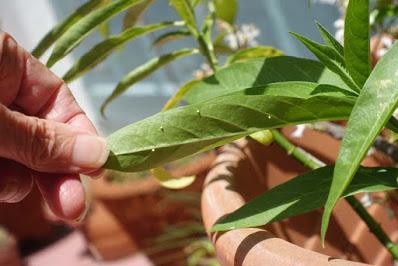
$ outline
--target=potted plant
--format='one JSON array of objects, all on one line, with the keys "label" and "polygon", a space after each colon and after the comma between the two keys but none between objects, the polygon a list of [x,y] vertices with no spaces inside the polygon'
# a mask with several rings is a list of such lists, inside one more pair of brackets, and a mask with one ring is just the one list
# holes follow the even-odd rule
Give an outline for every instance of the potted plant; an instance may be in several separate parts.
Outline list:
[{"label": "potted plant", "polygon": [[[166,34],[163,40],[182,36],[192,36],[197,41],[199,48],[179,50],[150,61],[127,75],[117,86],[102,108],[136,82],[171,61],[183,56],[201,53],[210,66],[201,73],[214,75],[189,82],[181,88],[165,107],[165,111],[121,129],[108,137],[111,154],[105,167],[112,170],[132,172],[154,169],[153,173],[161,182],[178,187],[191,183],[190,177],[177,178],[160,169],[162,165],[193,154],[201,153],[248,136],[263,143],[273,141],[292,156],[283,158],[294,158],[313,171],[302,174],[303,168],[291,170],[291,174],[298,176],[272,189],[263,188],[261,195],[240,207],[245,202],[235,196],[227,198],[230,209],[221,209],[204,219],[209,232],[232,231],[211,237],[216,245],[216,252],[223,264],[229,265],[236,263],[256,265],[259,258],[265,258],[270,263],[275,262],[287,264],[292,263],[289,256],[306,264],[328,263],[332,259],[273,238],[268,232],[242,228],[257,227],[325,207],[319,228],[321,232],[320,243],[324,241],[332,212],[338,200],[344,196],[350,208],[357,214],[393,258],[398,258],[398,248],[381,226],[376,221],[378,215],[370,213],[353,195],[365,192],[380,192],[396,189],[397,170],[392,167],[373,167],[382,165],[375,159],[370,167],[359,166],[376,138],[381,138],[389,149],[378,147],[388,154],[396,146],[384,137],[390,132],[398,132],[397,121],[392,115],[395,109],[398,95],[396,83],[397,67],[395,58],[398,52],[398,45],[394,45],[371,71],[369,19],[369,1],[349,0],[345,21],[343,47],[323,26],[317,25],[326,44],[320,44],[298,34],[293,33],[320,61],[284,56],[276,49],[265,47],[244,48],[234,52],[219,41],[238,30],[232,26],[225,24],[224,36],[215,39],[212,30],[217,16],[227,22],[230,16],[225,15],[226,6],[220,8],[225,1],[205,1],[208,13],[201,28],[196,19],[195,6],[202,1],[169,0],[184,22],[160,23],[157,27],[168,25],[181,26],[184,30]],[[317,158],[300,148],[296,148],[288,138],[275,129],[291,125],[338,120],[348,120],[346,132],[339,149],[335,166],[326,166]],[[235,141],[232,154],[235,158],[219,155],[213,170],[208,177],[202,204],[204,212],[222,202],[206,191],[218,191],[220,197],[229,193],[231,181],[245,160],[251,160],[254,166],[242,177],[261,171],[261,155],[250,151],[244,156],[238,154],[248,146]],[[96,26],[121,11],[147,1],[118,0],[99,8],[70,26],[58,40],[48,62],[49,67],[67,54]],[[105,57],[114,47],[136,36],[138,30],[134,28],[128,32],[99,44],[91,51],[65,76],[66,81],[87,70]],[[227,235],[246,231],[246,236],[241,234],[236,242],[224,242],[221,249],[218,243]],[[229,54],[224,67],[219,66],[217,54],[223,52]],[[333,154],[323,154],[311,149],[316,154],[329,163],[334,161]],[[328,147],[314,141],[318,149],[336,149],[337,143]],[[187,102],[187,106],[167,110],[176,105],[182,98]],[[341,215],[344,222],[351,217],[344,210]],[[267,244],[254,248],[260,240]],[[282,166],[289,169],[291,161]],[[150,31],[151,25],[140,31]],[[384,127],[383,136],[377,137]],[[222,189],[212,190],[216,186]]]}]

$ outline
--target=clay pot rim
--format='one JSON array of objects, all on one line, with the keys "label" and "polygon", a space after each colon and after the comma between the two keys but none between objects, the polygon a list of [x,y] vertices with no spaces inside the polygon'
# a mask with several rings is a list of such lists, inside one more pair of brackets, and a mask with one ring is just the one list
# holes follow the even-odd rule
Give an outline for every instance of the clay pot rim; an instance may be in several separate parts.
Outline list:
[{"label": "clay pot rim", "polygon": [[[231,190],[233,178],[225,178],[225,173],[229,172],[232,174],[237,171],[240,160],[248,160],[248,157],[228,156],[228,144],[221,151],[216,158],[213,166],[206,177],[201,202],[202,208],[201,208],[204,225],[210,239],[213,243],[215,247],[217,256],[222,265],[243,265],[244,259],[242,260],[242,264],[236,264],[235,251],[235,247],[227,247],[234,239],[245,240],[251,235],[255,234],[262,235],[261,239],[255,244],[251,243],[252,247],[257,246],[251,250],[251,257],[256,257],[258,261],[266,262],[270,265],[295,265],[299,262],[303,262],[303,265],[369,265],[341,259],[337,259],[314,251],[308,250],[273,235],[268,230],[257,228],[252,228],[236,229],[231,231],[216,233],[208,233],[211,226],[221,217],[229,213],[231,208],[236,209],[244,205],[245,201],[242,195],[236,190]],[[234,143],[234,148],[238,147],[243,150],[248,149],[248,142],[245,138]],[[209,211],[212,203],[220,208],[214,212]],[[228,200],[220,200],[219,194],[223,194]],[[273,248],[269,249],[273,244]]]}]

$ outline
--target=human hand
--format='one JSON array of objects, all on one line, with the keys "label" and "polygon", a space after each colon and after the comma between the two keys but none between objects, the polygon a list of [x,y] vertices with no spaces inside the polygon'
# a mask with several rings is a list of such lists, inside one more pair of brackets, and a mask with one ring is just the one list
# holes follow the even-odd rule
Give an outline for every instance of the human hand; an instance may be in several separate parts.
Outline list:
[{"label": "human hand", "polygon": [[64,82],[20,46],[7,34],[0,31],[0,202],[17,202],[23,199],[30,191],[35,180],[46,202],[54,214],[63,219],[69,220],[78,219],[85,211],[85,200],[84,191],[79,177],[79,173],[95,175],[106,161],[109,152],[106,147],[105,140],[97,136],[93,125],[78,105]]}]

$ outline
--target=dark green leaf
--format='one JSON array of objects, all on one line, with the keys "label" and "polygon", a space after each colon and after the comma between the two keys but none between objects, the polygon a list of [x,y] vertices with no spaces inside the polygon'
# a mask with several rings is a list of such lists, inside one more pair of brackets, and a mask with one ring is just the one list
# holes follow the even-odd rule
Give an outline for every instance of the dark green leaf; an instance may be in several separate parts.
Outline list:
[{"label": "dark green leaf", "polygon": [[102,0],[92,0],[79,7],[78,9],[57,25],[45,35],[43,39],[41,39],[39,43],[32,52],[32,55],[36,57],[36,58],[40,58],[47,49],[59,38],[73,25],[78,21],[100,5]]},{"label": "dark green leaf", "polygon": [[109,4],[92,12],[78,21],[78,22],[74,24],[60,37],[56,43],[53,51],[49,59],[48,58],[47,66],[50,67],[69,53],[97,26],[102,23],[107,21],[114,16],[124,10],[132,6],[140,3],[145,0],[116,0]]},{"label": "dark green leaf", "polygon": [[344,49],[343,47],[321,24],[317,23],[317,26],[322,37],[325,42],[328,46],[332,48],[343,57],[344,57]]},{"label": "dark green leaf", "polygon": [[321,237],[324,239],[332,211],[336,203],[351,181],[367,152],[372,145],[374,140],[390,118],[396,107],[398,100],[398,43],[396,43],[378,63],[363,87],[354,107],[349,119],[345,135],[341,144],[339,154],[336,162],[332,184],[322,221]]},{"label": "dark green leaf", "polygon": [[239,51],[227,58],[226,65],[229,65],[238,62],[246,61],[250,59],[261,57],[265,58],[279,56],[283,55],[283,53],[279,50],[273,47],[269,46],[257,46],[259,47],[247,48]]},{"label": "dark green leaf", "polygon": [[125,43],[141,36],[152,32],[158,30],[171,26],[177,26],[182,24],[179,22],[161,22],[163,23],[149,25],[142,27],[131,28],[126,30],[120,34],[113,36],[103,41],[96,45],[81,57],[66,73],[63,78],[66,82],[70,82],[77,78],[97,65],[106,59],[112,52]]},{"label": "dark green leaf", "polygon": [[346,70],[345,65],[344,59],[335,49],[325,45],[322,45],[296,33],[291,33],[308,48],[322,63],[332,71],[340,76],[341,78],[347,85],[350,88],[354,91],[359,92],[360,88],[358,86],[353,80]]},{"label": "dark green leaf", "polygon": [[[326,166],[296,177],[289,181],[273,188],[252,200],[240,208],[219,221],[212,227],[211,232],[223,231],[240,228],[255,227],[260,226],[309,212],[315,210],[324,206],[327,198],[327,192],[331,185],[333,173],[333,166]],[[398,188],[397,180],[398,176],[398,169],[392,168],[361,168],[357,173],[353,181],[341,197],[344,197],[364,192],[373,192],[390,190]]]},{"label": "dark green leaf", "polygon": [[189,0],[170,0],[171,5],[173,5],[177,12],[180,16],[186,23],[191,32],[194,36],[198,36],[198,34],[196,20],[192,5],[191,4]]},{"label": "dark green leaf", "polygon": [[344,54],[346,63],[346,67],[353,79],[360,88],[362,88],[366,81],[371,71],[370,48],[369,4],[369,0],[350,0],[347,8],[345,21],[344,36]]},{"label": "dark green leaf", "polygon": [[106,107],[109,103],[124,92],[130,87],[137,82],[147,77],[154,72],[163,66],[181,57],[182,57],[198,53],[198,50],[194,49],[182,49],[177,51],[167,54],[161,56],[153,59],[136,68],[129,73],[124,77],[122,79],[118,84],[109,97],[107,97],[101,107],[101,113],[103,114]]},{"label": "dark green leaf", "polygon": [[238,4],[237,0],[215,0],[214,3],[215,1],[216,14],[217,18],[221,19],[233,25],[235,21],[237,14],[238,8]]},{"label": "dark green leaf", "polygon": [[128,126],[112,134],[108,139],[108,143],[111,153],[105,168],[123,171],[138,171],[153,168],[174,160],[193,154],[206,151],[244,136],[261,130],[280,127],[291,124],[299,124],[324,120],[334,120],[347,119],[351,111],[355,98],[346,94],[350,93],[336,87],[306,82],[287,82],[283,83],[276,83],[240,91],[200,103],[173,109],[163,112]]},{"label": "dark green leaf", "polygon": [[186,30],[176,30],[178,31],[173,31],[167,32],[163,34],[156,38],[152,45],[155,46],[160,46],[168,42],[180,39],[186,37],[190,36],[190,31]]},{"label": "dark green leaf", "polygon": [[314,60],[284,56],[269,58],[259,58],[246,61],[241,63],[237,63],[220,70],[214,75],[205,79],[196,85],[188,92],[184,98],[189,103],[196,103],[217,97],[218,96],[251,87],[261,86],[270,83],[289,81],[304,81],[334,85],[338,87],[349,89],[339,77],[326,68],[320,63]]},{"label": "dark green leaf", "polygon": [[145,11],[154,1],[155,0],[146,0],[128,9],[123,19],[123,28],[121,29],[125,30],[132,27],[136,25],[141,16]]}]

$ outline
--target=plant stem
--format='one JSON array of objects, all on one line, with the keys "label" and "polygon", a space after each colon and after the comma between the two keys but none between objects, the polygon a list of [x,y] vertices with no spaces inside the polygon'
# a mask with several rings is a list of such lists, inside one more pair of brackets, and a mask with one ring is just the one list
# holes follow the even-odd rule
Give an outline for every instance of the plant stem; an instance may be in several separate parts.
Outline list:
[{"label": "plant stem", "polygon": [[[353,196],[349,196],[345,198],[352,208],[368,226],[370,230],[376,237],[385,247],[390,253],[395,260],[398,260],[398,245],[392,242],[391,240],[379,224],[369,213],[363,205]],[[287,153],[291,155],[305,166],[313,170],[321,167],[325,165],[325,164],[309,153],[293,144],[284,136],[277,130],[271,130],[275,141],[280,146],[287,151]]]},{"label": "plant stem", "polygon": [[353,196],[350,196],[345,198],[346,200],[355,211],[362,219],[368,226],[370,230],[377,238],[389,251],[395,260],[398,260],[398,245],[392,242],[385,232],[381,227],[379,223],[377,223],[362,204]]},{"label": "plant stem", "polygon": [[208,3],[208,8],[209,12],[208,16],[205,20],[203,29],[201,32],[198,28],[197,31],[197,40],[202,53],[206,58],[213,72],[216,72],[219,68],[218,61],[216,55],[215,56],[212,40],[212,28],[214,24],[216,18],[214,2],[213,0],[209,0]]}]

